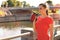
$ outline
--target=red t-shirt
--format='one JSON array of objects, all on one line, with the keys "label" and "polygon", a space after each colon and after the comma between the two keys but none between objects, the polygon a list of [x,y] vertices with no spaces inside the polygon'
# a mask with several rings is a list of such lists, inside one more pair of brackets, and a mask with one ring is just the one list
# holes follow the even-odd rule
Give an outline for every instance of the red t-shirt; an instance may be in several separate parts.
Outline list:
[{"label": "red t-shirt", "polygon": [[49,24],[53,24],[53,21],[51,17],[48,17],[42,18],[40,15],[37,19],[36,24],[35,22],[35,27],[37,34],[37,36],[38,40],[49,40],[48,29],[49,31]]}]

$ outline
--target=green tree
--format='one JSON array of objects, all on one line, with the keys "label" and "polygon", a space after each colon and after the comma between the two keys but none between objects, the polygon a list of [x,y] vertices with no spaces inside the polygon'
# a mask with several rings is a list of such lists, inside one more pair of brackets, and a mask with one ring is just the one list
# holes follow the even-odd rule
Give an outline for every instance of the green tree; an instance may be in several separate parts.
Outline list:
[{"label": "green tree", "polygon": [[7,7],[8,5],[9,4],[5,1],[3,1],[1,7]]},{"label": "green tree", "polygon": [[15,0],[7,0],[9,8],[10,7],[21,7],[22,6],[22,2]]},{"label": "green tree", "polygon": [[22,7],[22,2],[18,1],[16,1],[16,7]]},{"label": "green tree", "polygon": [[47,3],[47,4],[50,6],[48,7],[53,6],[52,1],[50,0],[48,0]]},{"label": "green tree", "polygon": [[13,7],[14,5],[14,4],[11,0],[7,0],[8,4],[8,7]]},{"label": "green tree", "polygon": [[23,7],[30,7],[30,3],[29,5],[26,1],[21,2],[23,3]]},{"label": "green tree", "polygon": [[21,2],[16,0],[8,0],[4,2],[3,2],[1,6],[1,7],[5,6],[4,7],[6,6],[11,7],[30,7],[30,4],[27,4],[26,1]]},{"label": "green tree", "polygon": [[30,4],[26,4],[26,7],[30,7]]},{"label": "green tree", "polygon": [[26,1],[23,1],[23,7],[26,7]]}]

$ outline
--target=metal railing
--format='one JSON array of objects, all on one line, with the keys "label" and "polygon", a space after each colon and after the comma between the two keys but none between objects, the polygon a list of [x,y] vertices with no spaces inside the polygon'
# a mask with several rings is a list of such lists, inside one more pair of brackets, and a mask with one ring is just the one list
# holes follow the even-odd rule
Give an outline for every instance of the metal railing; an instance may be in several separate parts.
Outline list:
[{"label": "metal railing", "polygon": [[55,25],[54,28],[55,28],[54,35],[54,37],[57,33],[58,29],[60,29],[60,25]]},{"label": "metal railing", "polygon": [[[24,33],[12,36],[4,37],[0,38],[0,40],[7,40],[10,39],[8,40],[12,39],[22,37],[28,35],[32,34],[30,33],[32,32],[26,32]],[[54,27],[56,28],[54,33],[58,31],[56,31],[59,27],[60,29],[60,25],[55,25]],[[34,35],[34,34],[33,33],[33,35]],[[34,38],[35,38],[35,37],[34,36]]]},{"label": "metal railing", "polygon": [[12,39],[24,36],[32,34],[29,32],[25,32],[27,33],[24,33],[12,36],[0,38],[0,40],[5,40]]}]

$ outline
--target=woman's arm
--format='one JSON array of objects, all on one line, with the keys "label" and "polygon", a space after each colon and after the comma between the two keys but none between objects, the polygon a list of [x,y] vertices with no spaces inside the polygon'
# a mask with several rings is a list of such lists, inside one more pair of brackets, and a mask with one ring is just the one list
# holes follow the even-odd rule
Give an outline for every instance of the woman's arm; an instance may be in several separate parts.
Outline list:
[{"label": "woman's arm", "polygon": [[33,30],[36,31],[35,28],[36,18],[35,18],[33,22]]},{"label": "woman's arm", "polygon": [[36,17],[33,22],[33,39],[36,40],[36,29],[35,29]]},{"label": "woman's arm", "polygon": [[48,25],[50,26],[50,40],[53,40],[53,35],[54,37],[53,32],[53,24]]}]

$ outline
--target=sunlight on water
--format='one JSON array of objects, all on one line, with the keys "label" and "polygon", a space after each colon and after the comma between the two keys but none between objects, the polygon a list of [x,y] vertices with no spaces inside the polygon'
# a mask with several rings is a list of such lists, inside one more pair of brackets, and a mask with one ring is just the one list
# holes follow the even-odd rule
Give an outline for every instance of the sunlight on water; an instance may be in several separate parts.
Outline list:
[{"label": "sunlight on water", "polygon": [[[21,29],[19,28],[24,27],[32,27],[32,23],[27,21],[20,21],[22,22],[17,22],[5,23],[0,23],[0,39],[6,37],[12,36],[16,35],[21,34]],[[10,39],[13,40],[21,40],[21,36],[20,38]]]},{"label": "sunlight on water", "polygon": [[[19,34],[21,34],[21,30],[20,32],[21,29],[19,28],[11,29],[12,30],[2,28],[0,28],[0,39],[3,38],[16,35]],[[18,39],[20,39],[19,37]],[[14,38],[14,40],[15,40],[15,39]]]}]

